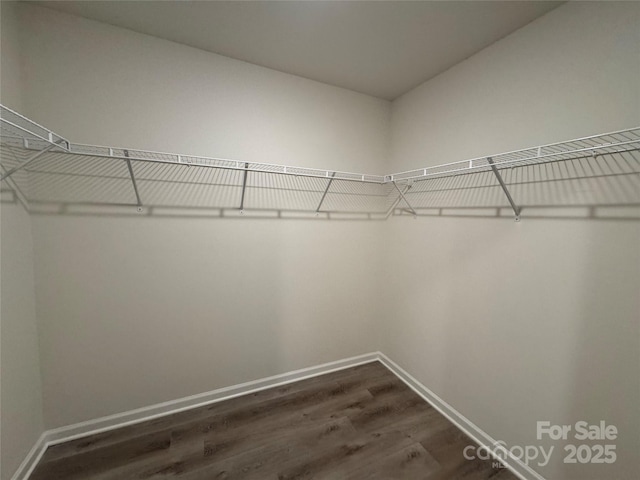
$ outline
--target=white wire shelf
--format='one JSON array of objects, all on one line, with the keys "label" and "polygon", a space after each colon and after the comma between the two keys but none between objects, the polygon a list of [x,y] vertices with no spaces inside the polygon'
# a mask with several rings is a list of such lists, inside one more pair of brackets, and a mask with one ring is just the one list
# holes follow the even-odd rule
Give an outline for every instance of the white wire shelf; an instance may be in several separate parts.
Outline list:
[{"label": "white wire shelf", "polygon": [[75,207],[136,207],[136,211],[156,213],[163,209],[182,212],[214,212],[212,216],[232,216],[251,212],[258,216],[287,217],[286,213],[325,218],[383,219],[395,213],[416,215],[425,210],[467,208],[512,208],[518,219],[523,206],[640,206],[640,127],[479,158],[383,176],[132,149],[75,144],[8,108],[0,106],[0,162],[4,189],[11,192],[10,200],[20,201],[32,211],[61,213]]},{"label": "white wire shelf", "polygon": [[64,148],[68,147],[69,143],[66,139],[58,135],[35,122],[27,118],[12,110],[0,105],[0,134],[4,140],[5,137],[11,137],[20,139],[22,144],[26,148],[32,147],[36,148],[53,144],[58,145]]},{"label": "white wire shelf", "polygon": [[494,164],[499,169],[592,157],[596,158],[600,155],[625,153],[631,151],[637,151],[640,147],[640,127],[634,128],[572,140],[504,153],[487,157],[482,157],[435,166],[407,171],[385,176],[386,181],[404,181],[411,180],[416,181],[486,171],[491,171],[490,158]]}]

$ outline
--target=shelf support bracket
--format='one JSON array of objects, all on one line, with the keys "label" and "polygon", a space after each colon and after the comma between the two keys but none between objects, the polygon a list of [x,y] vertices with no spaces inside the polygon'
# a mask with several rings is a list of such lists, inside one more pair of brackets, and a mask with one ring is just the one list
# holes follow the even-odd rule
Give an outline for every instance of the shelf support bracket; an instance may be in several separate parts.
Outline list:
[{"label": "shelf support bracket", "polygon": [[244,167],[244,171],[243,180],[242,186],[241,201],[239,209],[242,213],[244,209],[245,196],[248,173],[248,170],[249,164],[245,163]]},{"label": "shelf support bracket", "polygon": [[2,181],[9,177],[14,173],[18,171],[23,169],[31,163],[36,160],[45,153],[49,151],[59,145],[52,143],[40,151],[39,151],[33,155],[28,159],[19,165],[7,171],[0,176],[0,181]]},{"label": "shelf support bracket", "polygon": [[[385,219],[388,219],[394,210],[397,206],[401,199],[401,198],[399,195],[394,201],[390,208],[387,211],[385,217]],[[409,189],[407,185],[404,190],[405,190],[405,192]]]},{"label": "shelf support bracket", "polygon": [[400,196],[399,195],[398,199],[391,210],[392,211],[397,205],[401,198],[406,203],[409,209],[415,217],[417,217],[417,213],[416,212],[406,198],[404,194],[405,193],[409,190],[410,186],[408,185],[404,192],[400,189],[395,181],[392,182],[398,192]]},{"label": "shelf support bracket", "polygon": [[[10,178],[6,178],[7,183],[12,190],[14,194],[17,199],[23,206],[29,212],[29,208],[27,198],[18,186],[14,179]],[[4,166],[0,165],[1,171],[6,171]]]},{"label": "shelf support bracket", "polygon": [[510,204],[510,205],[514,212],[515,216],[515,221],[518,222],[520,221],[520,215],[521,209],[515,203],[509,191],[491,157],[488,157],[487,160],[502,189]]},{"label": "shelf support bracket", "polygon": [[132,182],[137,202],[137,208],[138,212],[142,212],[142,202],[139,193],[131,162],[129,158],[129,151],[124,149],[124,156],[128,158],[125,159],[128,169]]},{"label": "shelf support bracket", "polygon": [[316,209],[316,213],[319,213],[322,205],[329,190],[336,174],[336,172],[333,172],[325,189],[319,203],[317,208]]}]

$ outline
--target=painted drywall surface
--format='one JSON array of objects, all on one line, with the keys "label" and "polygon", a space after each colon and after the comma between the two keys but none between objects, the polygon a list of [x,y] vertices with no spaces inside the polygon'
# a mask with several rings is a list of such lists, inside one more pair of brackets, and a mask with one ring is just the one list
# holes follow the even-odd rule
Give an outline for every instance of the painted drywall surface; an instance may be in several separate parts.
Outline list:
[{"label": "painted drywall surface", "polygon": [[[0,208],[0,347],[1,377],[0,412],[1,422],[1,463],[0,478],[8,480],[12,476],[43,430],[42,399],[34,289],[33,249],[30,218],[23,207],[16,203],[1,203]],[[1,31],[0,101],[15,108],[21,108],[19,49],[14,10],[3,2],[0,9]]]},{"label": "painted drywall surface", "polygon": [[[395,288],[388,300],[388,329],[383,351],[490,435],[513,446],[556,446],[549,466],[530,465],[550,479],[629,479],[637,476],[640,429],[639,340],[640,227],[637,221],[530,219],[525,211],[520,224],[508,219],[439,218],[393,219],[388,233],[387,279]],[[640,125],[639,4],[570,3],[550,13],[399,99],[392,106],[392,155],[394,172]],[[536,421],[546,421],[559,424],[606,421],[619,427],[615,465],[564,465],[565,443],[536,440]]]},{"label": "painted drywall surface", "polygon": [[33,119],[70,137],[75,142],[140,148],[251,161],[333,169],[347,169],[381,174],[385,172],[387,128],[389,103],[375,98],[253,65],[182,45],[39,7],[21,4],[22,33],[24,72],[25,110]]},{"label": "painted drywall surface", "polygon": [[640,35],[635,29],[638,21],[637,4],[616,2],[580,2],[575,5],[562,6],[398,99],[392,105],[393,171],[405,170],[466,159],[637,126],[640,101],[638,46]]},{"label": "painted drywall surface", "polygon": [[22,99],[21,76],[21,55],[17,14],[15,2],[2,2],[0,9],[0,19],[2,22],[2,29],[0,32],[0,69],[1,75],[0,80],[0,93],[3,105],[19,110],[23,110]]},{"label": "painted drywall surface", "polygon": [[[384,281],[378,260],[383,240],[381,222],[261,220],[171,219],[33,215],[36,268],[37,308],[41,338],[45,423],[48,429],[378,349],[375,326],[380,313],[376,302]],[[142,147],[150,149],[354,171],[386,172],[390,103],[361,95],[38,7],[20,5],[27,115],[76,141]]]},{"label": "painted drywall surface", "polygon": [[1,394],[2,440],[2,467],[1,476],[2,480],[10,478],[43,431],[43,411],[34,290],[33,248],[31,232],[31,224],[28,214],[21,205],[11,205],[3,203],[0,208],[1,239],[0,254],[2,258],[0,324],[2,377]]},{"label": "painted drywall surface", "polygon": [[[325,229],[308,222],[282,227],[268,221],[236,224],[231,220],[218,223],[203,224],[194,220],[169,222],[165,219],[140,222],[130,219],[102,219],[37,217],[35,221],[37,262],[39,266],[38,282],[43,284],[39,307],[42,312],[51,307],[59,314],[46,316],[47,328],[53,329],[47,335],[51,340],[42,345],[43,354],[59,363],[60,367],[48,372],[51,403],[50,425],[56,425],[171,398],[202,389],[204,383],[211,388],[330,359],[333,354],[344,356],[361,353],[357,342],[369,343],[368,335],[363,337],[361,331],[344,335],[348,342],[335,344],[323,341],[330,336],[336,342],[343,341],[331,329],[323,330],[328,319],[335,321],[334,327],[350,321],[345,313],[357,318],[375,314],[375,308],[367,305],[371,292],[382,293],[385,289],[369,282],[372,277],[382,278],[388,290],[415,291],[414,295],[403,294],[392,304],[393,320],[388,321],[394,335],[387,335],[389,354],[426,384],[496,437],[515,443],[535,436],[531,422],[537,420],[537,414],[529,415],[532,396],[537,394],[546,414],[555,415],[561,422],[564,410],[598,416],[603,412],[602,403],[591,393],[605,391],[597,386],[603,375],[602,361],[607,360],[612,371],[620,367],[621,375],[611,377],[620,393],[615,398],[621,404],[613,405],[633,431],[633,418],[624,412],[630,407],[632,397],[620,388],[635,389],[633,381],[618,382],[638,360],[634,353],[638,349],[625,346],[637,337],[634,324],[624,322],[626,314],[638,306],[629,302],[629,292],[619,288],[619,278],[629,279],[622,286],[637,285],[637,273],[632,269],[638,260],[629,244],[638,239],[634,224],[618,223],[612,228],[610,223],[565,223],[561,221],[522,223],[514,229],[514,223],[480,220],[442,219],[435,221],[404,222],[399,220],[392,223],[394,250],[389,256],[399,267],[390,269],[390,276],[384,276],[378,267],[368,266],[376,252],[375,241],[381,241],[373,223],[363,228],[350,223],[334,224]],[[633,118],[634,100],[638,100],[626,75],[614,74],[609,81],[598,72],[580,88],[586,89],[596,81],[599,88],[619,81],[627,94],[618,96],[607,90],[613,107],[601,108],[606,102],[592,92],[577,94],[586,98],[572,107],[573,113],[565,117],[567,104],[559,104],[553,109],[553,95],[540,95],[540,85],[549,77],[540,70],[535,93],[540,98],[530,98],[521,104],[536,112],[532,105],[542,101],[544,107],[537,111],[537,122],[515,122],[524,108],[505,116],[500,124],[502,131],[497,131],[493,118],[483,106],[494,105],[492,113],[498,117],[509,108],[504,97],[485,104],[476,99],[487,95],[487,89],[474,94],[475,83],[470,78],[470,98],[454,103],[460,110],[446,123],[450,129],[464,119],[466,132],[472,132],[462,141],[443,131],[427,135],[429,125],[436,125],[452,111],[444,105],[431,105],[437,96],[453,96],[444,84],[455,79],[459,86],[464,80],[455,68],[447,74],[455,77],[440,77],[425,87],[402,99],[396,104],[394,127],[397,169],[445,161],[447,156],[452,160],[554,140],[628,126],[627,120]],[[267,249],[256,250],[254,245],[246,246],[247,235],[266,241],[267,248],[286,242],[287,250],[283,257],[297,251],[291,278],[278,286],[271,286],[268,294],[278,290],[290,292],[278,301],[241,302],[246,297],[234,293],[212,299],[223,305],[215,309],[224,320],[218,322],[231,334],[224,338],[217,339],[205,350],[200,343],[200,338],[180,339],[188,327],[167,331],[166,326],[177,314],[165,315],[166,308],[170,312],[176,308],[176,302],[163,301],[163,295],[173,298],[176,280],[186,274],[170,276],[171,270],[177,271],[184,266],[194,273],[193,277],[210,281],[211,268],[201,267],[199,262],[216,265],[220,257],[214,255],[203,260],[193,258],[202,249],[201,243],[224,247],[225,256],[220,260],[224,274],[215,278],[219,289],[231,283],[239,290],[247,283],[246,276],[232,274],[238,265],[258,279],[268,276],[270,265],[263,270],[256,267],[258,259],[269,259]],[[86,101],[78,100],[64,88],[64,81],[74,81],[60,72],[47,82],[38,78],[38,68],[35,61],[28,66],[30,90],[40,98],[32,103],[30,115],[45,123],[59,121],[61,125],[70,125],[62,133],[73,136],[72,128],[85,136],[82,140],[99,143],[127,143],[136,146],[204,153],[192,142],[186,142],[175,148],[163,143],[167,130],[158,132],[141,121],[139,130],[133,130],[130,123],[115,134],[118,125],[110,123],[108,129],[94,130],[84,125],[86,117],[73,117],[73,111],[62,109],[56,97],[75,102],[74,107],[83,107],[93,93],[110,90],[103,84],[92,92],[81,82],[72,85]],[[507,336],[499,348],[505,353],[487,357],[483,352],[473,348],[473,341],[468,339],[469,315],[494,318],[487,314],[477,313],[479,302],[494,291],[489,285],[475,302],[464,302],[464,294],[483,285],[485,266],[501,265],[502,252],[510,250],[509,257],[524,260],[535,269],[530,275],[539,277],[544,273],[543,282],[528,281],[519,264],[513,261],[501,266],[495,277],[506,273],[501,296],[508,306],[502,307],[494,302],[485,304],[485,309],[496,309],[494,332],[510,331],[506,327],[517,328],[511,317],[525,307],[531,316],[543,305],[550,311],[555,329],[536,329],[534,338],[554,337],[549,348],[549,358],[541,358],[541,348],[531,348],[531,339],[525,340],[522,330]],[[530,35],[539,41],[554,32],[569,31],[571,39],[576,35],[575,28],[588,30],[601,22],[610,26],[614,16],[628,22],[629,14],[603,16],[605,11],[597,11],[597,20],[592,19],[594,14],[571,10],[569,16],[563,6],[561,17],[549,16],[475,57],[458,68],[467,68],[477,62],[519,71],[518,62],[531,58],[521,53],[509,54],[510,49],[518,50],[526,47],[506,46],[523,32],[538,29],[544,30]],[[301,324],[292,315],[283,323],[288,327],[271,345],[278,343],[288,359],[271,361],[263,370],[260,354],[247,363],[245,348],[240,362],[238,345],[261,346],[252,335],[267,337],[256,322],[238,324],[237,308],[248,308],[247,317],[255,318],[256,312],[275,311],[285,307],[297,315],[315,315],[315,308],[325,308],[317,321]],[[191,326],[214,329],[215,325],[210,325],[201,298],[203,293],[212,294],[198,286],[196,291],[201,295],[192,295],[186,286],[180,284],[178,292],[188,306],[188,300],[196,300],[196,306],[187,308],[186,319],[195,318]],[[569,54],[567,62],[537,58],[541,68],[547,62],[556,67],[554,61],[587,71],[586,50],[595,48],[596,56],[602,64],[603,48],[583,43],[593,37],[580,36],[580,42],[574,41],[565,47],[571,53],[580,52],[578,66]],[[164,351],[169,351],[169,360],[165,360],[153,350],[154,345],[166,345],[167,334],[175,336],[182,345],[192,347],[185,353],[178,354],[165,346]],[[87,369],[71,369],[78,377],[65,376],[65,369],[77,358],[92,358],[84,354],[93,345],[98,355]],[[320,156],[309,152],[292,162],[312,166],[324,166],[327,158],[338,160],[323,148]],[[163,335],[147,339],[141,332],[134,332],[132,345],[127,345],[128,333],[123,333],[127,328],[144,329],[149,327],[152,335],[158,327],[155,312],[162,317]],[[111,305],[116,305],[115,312],[129,318],[130,312],[142,312],[129,324],[117,319],[112,332],[102,318],[107,315]],[[226,150],[232,157],[235,153],[252,154],[251,147],[238,140],[238,130],[226,141],[237,142]],[[539,295],[520,293],[522,286],[550,285],[542,292],[552,299],[543,304]],[[566,365],[573,365],[576,371],[589,368],[598,375],[592,384],[589,375],[565,370],[550,380],[545,377]],[[599,311],[615,311],[617,329],[603,328]],[[354,167],[369,161],[382,163],[383,156],[373,150],[364,155],[357,155]],[[82,260],[96,267],[92,277],[90,271],[73,265],[77,258],[72,250],[85,251]],[[444,252],[461,252],[462,279],[451,266],[453,262]],[[349,261],[361,266],[361,270],[356,270],[357,278],[349,277],[341,262],[353,255]],[[599,348],[606,348],[607,357],[590,355],[591,349],[584,346],[604,338]],[[127,377],[126,370],[133,363],[118,360],[120,354],[137,360],[144,365]],[[69,398],[81,398],[84,402],[77,402],[79,413],[61,407],[57,415],[57,407]],[[159,256],[175,257],[175,262],[159,272],[153,270]],[[495,48],[505,48],[508,60],[498,65],[499,59],[485,60]],[[516,398],[509,396],[515,385],[523,385],[522,377],[525,373],[533,378],[523,388],[528,388]],[[80,299],[69,292],[89,291],[88,282],[98,276],[100,288],[92,290]],[[53,33],[60,36],[62,29],[52,29],[44,39],[38,36],[31,40],[34,51],[40,42],[48,41]],[[297,269],[300,264],[320,271],[321,275],[312,277],[308,287],[299,280],[307,278],[310,269]],[[120,254],[132,268],[92,258],[112,258]],[[488,333],[475,331],[477,343],[492,346],[493,337],[487,338]],[[584,315],[575,314],[576,310],[584,310],[584,298],[592,292],[590,299],[594,306]],[[110,97],[108,102],[96,96],[99,113],[120,97]],[[558,87],[572,96],[576,81],[569,75],[568,84]],[[109,397],[98,405],[86,407],[86,399],[97,399],[106,392]],[[349,290],[355,280],[365,283],[362,290],[354,296]],[[154,109],[146,118],[152,118],[163,103],[163,95],[153,101]],[[309,297],[329,292],[324,302],[310,304]],[[117,249],[125,250],[129,237],[137,248],[136,256],[131,249],[127,255]],[[464,378],[454,374],[471,364],[475,369]],[[489,375],[490,368],[500,368],[500,364],[508,364],[501,372],[504,376]],[[429,96],[432,86],[440,90],[429,101],[419,102],[423,95]],[[552,54],[568,38],[544,47]],[[400,138],[399,128],[406,114],[406,126],[407,138]],[[427,145],[438,153],[433,159],[423,157]],[[618,343],[621,353],[612,354],[607,347],[612,342]],[[141,272],[140,265],[150,265],[151,274],[140,278]],[[593,254],[610,248],[613,242],[618,250],[607,255]],[[454,348],[464,338],[462,345],[470,346],[469,352],[479,352],[470,358],[465,348]],[[211,359],[212,352],[218,352],[214,366],[205,365],[204,360]],[[136,303],[133,283],[146,302]],[[380,139],[369,139],[364,147],[378,145],[381,151]],[[141,290],[146,281],[151,281],[152,295]],[[91,379],[99,372],[107,383],[103,385]],[[552,260],[545,264],[541,258],[558,259],[558,271],[554,270]],[[185,375],[187,365],[198,370],[192,377]],[[108,363],[98,368],[98,360],[114,362],[115,368],[108,368]],[[429,343],[421,329],[432,326]],[[280,322],[272,322],[267,332],[278,331]],[[633,62],[619,62],[618,67],[633,69]],[[194,252],[187,252],[193,239],[200,248]],[[220,137],[214,146],[227,148],[225,139]],[[251,335],[234,334],[240,328],[250,329]],[[501,92],[509,92],[512,86],[507,78]],[[129,132],[131,141],[119,141],[124,131]],[[459,249],[454,248],[456,237],[465,239]],[[619,451],[634,445],[625,439],[624,446],[619,442]],[[162,113],[169,113],[178,107],[164,105]],[[551,472],[560,472],[555,476],[562,479],[562,467],[555,466]],[[167,242],[161,247],[156,244],[155,238],[166,238]],[[402,254],[402,250],[422,253],[417,257]],[[119,104],[117,110],[121,110],[132,101],[130,95],[127,101]],[[470,251],[467,244],[477,240],[479,247]],[[448,333],[453,340],[445,342],[449,325],[458,325]],[[310,133],[296,125],[295,132],[313,135],[315,131]],[[548,387],[562,383],[564,393]],[[234,250],[228,246],[239,242],[245,248]],[[487,251],[499,247],[499,253],[486,257]],[[124,393],[111,391],[110,386],[123,387]],[[579,25],[567,29],[565,22],[571,20]],[[62,380],[64,388],[57,389],[54,380]],[[513,381],[498,384],[500,378],[515,378]],[[501,85],[500,79],[492,78],[491,86]],[[187,131],[172,140],[181,143]],[[96,314],[102,319],[94,324],[89,321]],[[56,95],[48,97],[46,88],[53,88]],[[289,149],[275,149],[279,154],[288,155]],[[536,367],[536,361],[546,361],[545,368]],[[558,280],[550,281],[548,271],[558,276]],[[616,97],[625,100],[624,106],[616,105]],[[40,14],[32,13],[31,22],[41,18]],[[114,284],[118,294],[108,298]],[[437,321],[426,322],[438,314],[444,312]],[[164,362],[158,367],[150,365],[153,360]],[[40,25],[38,32],[48,32],[46,25]],[[113,237],[121,237],[121,242],[105,241]],[[79,333],[81,342],[68,338]],[[96,391],[83,393],[82,385]],[[477,402],[478,395],[484,395],[487,401]],[[344,288],[331,284],[344,280]],[[299,300],[294,297],[301,292],[307,296]],[[579,237],[582,242],[570,242],[571,237]],[[328,246],[324,252],[318,251],[320,244]],[[139,356],[134,353],[142,344],[143,350]],[[527,85],[526,76],[516,83]],[[320,352],[328,345],[335,351]],[[553,24],[540,28],[540,22],[549,22]],[[59,293],[64,297],[65,303],[55,298]],[[353,328],[372,326],[363,322]],[[564,120],[559,123],[551,123],[550,118]],[[490,136],[478,144],[483,133]],[[567,387],[565,378],[570,378],[572,387]],[[290,231],[286,229],[303,229],[304,233]],[[122,302],[128,306],[119,310],[117,306]],[[599,111],[590,110],[596,101]],[[148,381],[141,374],[142,370],[150,376]],[[165,374],[167,365],[172,369],[170,375]],[[192,363],[197,358],[204,359],[200,364]],[[149,248],[156,250],[148,255],[144,251]],[[571,275],[571,265],[579,274]],[[590,123],[582,124],[584,114]],[[583,332],[585,336],[571,334],[576,331]],[[102,255],[101,250],[117,253]],[[262,353],[270,352],[273,356],[273,350],[265,348]],[[478,279],[466,281],[464,275]],[[155,279],[170,279],[156,284]],[[537,254],[541,247],[546,255]],[[59,316],[72,318],[58,321]],[[431,374],[427,372],[428,367],[435,369]],[[126,381],[118,378],[118,374],[125,376]],[[614,55],[607,55],[610,64]],[[576,115],[575,108],[580,108],[580,115]],[[588,268],[583,264],[588,261],[592,262]],[[518,333],[523,339],[515,342]],[[348,141],[337,135],[336,140]],[[271,149],[265,149],[267,155],[271,155]],[[464,91],[460,88],[455,99]],[[425,114],[425,106],[432,111]],[[346,244],[346,237],[354,244]],[[129,274],[137,281],[129,281]],[[304,332],[292,328],[294,324]],[[316,161],[324,156],[322,164]],[[541,321],[538,314],[533,320]],[[138,93],[146,94],[142,87]],[[478,377],[479,369],[485,373]],[[509,372],[510,365],[514,365],[513,371]],[[468,115],[476,120],[466,120]],[[91,28],[91,35],[98,34]],[[109,347],[119,345],[118,350]],[[444,351],[443,345],[451,347]],[[335,248],[338,243],[344,248]],[[467,379],[469,388],[464,387]]]},{"label": "painted drywall surface", "polygon": [[374,347],[371,332],[376,317],[375,288],[368,279],[380,277],[375,259],[381,249],[379,224],[350,222],[342,223],[279,220],[124,219],[36,217],[35,222],[38,306],[47,313],[41,316],[46,421],[51,425],[59,425],[159,402],[371,351]]}]

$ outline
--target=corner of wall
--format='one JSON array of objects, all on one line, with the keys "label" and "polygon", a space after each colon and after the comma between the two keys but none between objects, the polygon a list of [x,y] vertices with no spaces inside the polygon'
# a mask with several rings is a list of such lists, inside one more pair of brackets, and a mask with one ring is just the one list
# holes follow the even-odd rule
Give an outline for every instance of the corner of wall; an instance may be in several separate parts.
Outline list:
[{"label": "corner of wall", "polygon": [[[27,457],[44,430],[42,392],[42,382],[39,358],[39,344],[35,305],[34,252],[31,219],[28,212],[15,195],[5,195],[0,206],[0,361],[2,365],[2,378],[0,406],[2,419],[1,444],[2,467],[0,473],[1,480],[9,480]],[[0,3],[0,60],[0,99],[2,104],[17,109],[22,109],[21,54],[17,6],[15,2],[4,2]]]}]

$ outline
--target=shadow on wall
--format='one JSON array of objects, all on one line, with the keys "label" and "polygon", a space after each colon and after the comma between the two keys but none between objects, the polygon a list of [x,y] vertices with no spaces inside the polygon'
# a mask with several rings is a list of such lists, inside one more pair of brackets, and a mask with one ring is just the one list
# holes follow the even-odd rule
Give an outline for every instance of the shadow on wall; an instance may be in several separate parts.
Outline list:
[{"label": "shadow on wall", "polygon": [[23,165],[4,183],[15,192],[16,198],[29,207],[31,213],[60,214],[131,215],[140,214],[151,216],[228,218],[249,216],[259,218],[286,218],[351,219],[372,220],[386,218],[395,199],[395,186],[367,179],[355,174],[353,179],[287,174],[265,171],[246,171],[214,167],[135,160],[128,164],[121,159],[47,151],[32,161],[33,151],[3,143],[0,152],[3,172],[9,172]]},{"label": "shadow on wall", "polygon": [[49,400],[44,407],[49,429],[257,379],[292,369],[283,363],[280,326],[285,314],[282,263],[287,254],[278,229],[263,225],[258,235],[247,223],[231,222],[228,226],[213,222],[181,221],[180,229],[172,222],[159,220],[139,222],[131,219],[96,218],[76,219],[66,217],[51,219],[49,224],[35,226],[37,272],[43,279],[38,292],[44,317],[41,322],[43,385]]},{"label": "shadow on wall", "polygon": [[[575,301],[579,307],[579,320],[573,333],[573,351],[564,421],[572,427],[566,441],[556,442],[559,455],[564,458],[559,478],[587,480],[638,478],[640,442],[640,302],[637,289],[640,282],[640,257],[638,230],[628,225],[610,225],[611,232],[595,228],[590,233],[591,239],[581,260],[582,276],[581,297]],[[601,422],[617,427],[617,438],[581,439],[575,422],[585,422],[592,430],[594,425],[601,430]],[[602,459],[611,458],[610,451],[614,451],[616,457],[613,463],[602,463]]]},{"label": "shadow on wall", "polygon": [[[501,169],[500,173],[523,218],[595,219],[640,220],[640,155],[625,153],[583,158],[557,162]],[[494,174],[489,172],[432,179],[416,182],[405,195],[418,216],[509,217],[513,218],[514,214]],[[394,212],[400,215],[413,215],[407,208]]]},{"label": "shadow on wall", "polygon": [[[549,464],[539,464],[541,459],[532,460],[528,465],[549,479],[590,480],[636,478],[640,433],[640,378],[637,371],[640,364],[640,306],[637,290],[640,278],[639,224],[629,221],[589,222],[586,216],[583,221],[513,225],[440,220],[443,229],[433,228],[436,224],[425,222],[424,228],[402,228],[404,237],[421,238],[427,253],[421,252],[415,240],[400,248],[412,252],[411,263],[426,265],[437,274],[413,278],[405,262],[400,270],[412,287],[422,282],[422,289],[404,299],[405,304],[423,296],[427,305],[419,309],[430,314],[423,334],[429,343],[422,350],[442,352],[434,358],[425,353],[425,370],[432,372],[429,381],[440,389],[435,391],[497,439],[506,441],[509,446],[555,448]],[[617,460],[616,464],[585,463],[583,455],[574,463],[564,463],[568,445],[588,445],[590,457],[598,454],[595,445],[616,444]],[[617,426],[619,434],[617,441],[575,439],[577,421],[599,426],[601,421]],[[537,438],[537,421],[573,427],[566,441],[551,441],[548,437]]]},{"label": "shadow on wall", "polygon": [[[479,217],[495,218],[510,217],[514,214],[494,173],[490,171],[409,180],[398,184],[404,195],[390,183],[384,184],[254,172],[245,172],[181,165],[156,164],[144,162],[134,164],[137,182],[134,190],[125,162],[95,157],[48,153],[4,182],[3,202],[21,202],[28,206],[31,213],[51,215],[80,215],[170,217],[340,220],[384,220],[390,215]],[[640,151],[634,150],[564,160],[500,168],[499,171],[523,218],[557,218],[640,220]],[[7,170],[25,161],[26,150],[2,145],[2,168]]]}]

